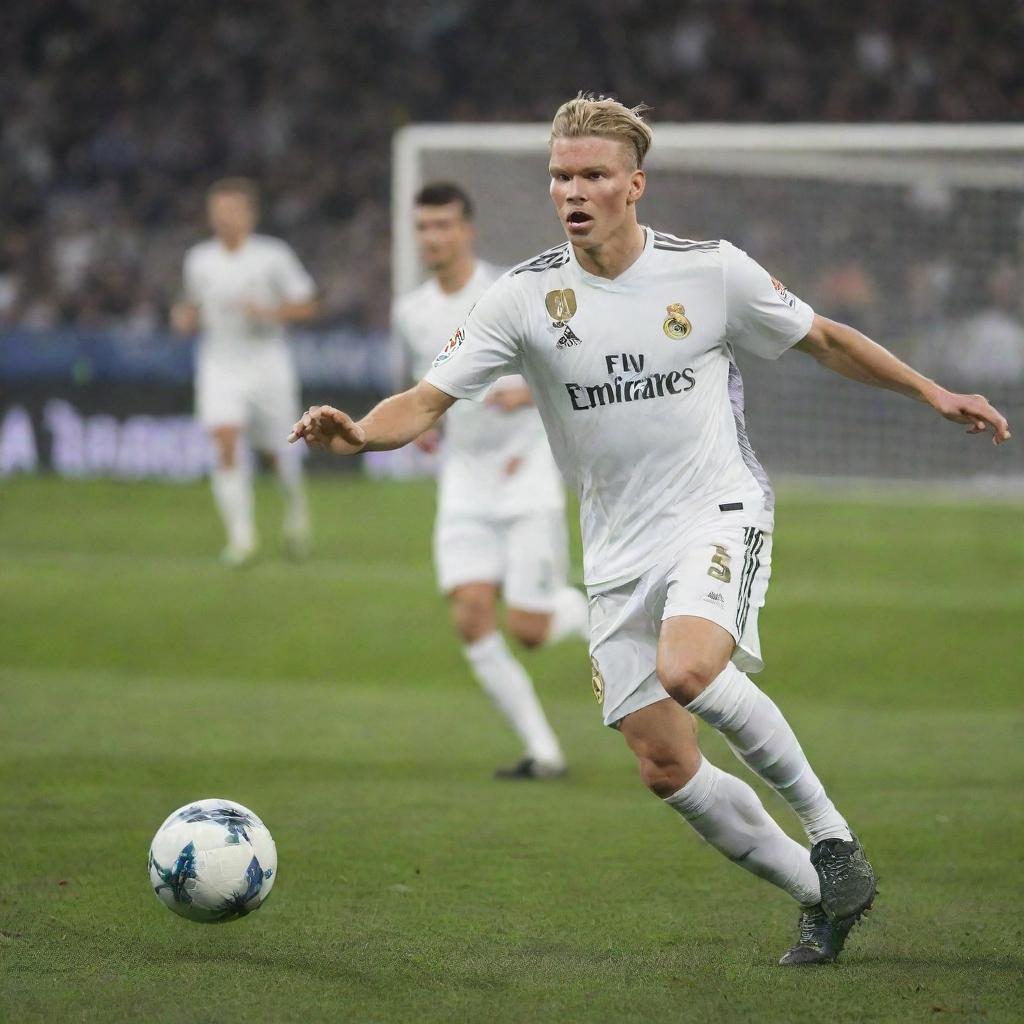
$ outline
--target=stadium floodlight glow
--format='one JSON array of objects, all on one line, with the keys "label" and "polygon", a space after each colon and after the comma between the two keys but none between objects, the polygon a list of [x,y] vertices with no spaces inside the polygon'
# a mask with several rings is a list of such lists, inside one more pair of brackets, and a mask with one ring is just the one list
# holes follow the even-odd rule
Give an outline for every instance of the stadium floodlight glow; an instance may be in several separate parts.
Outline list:
[{"label": "stadium floodlight glow", "polygon": [[[1024,312],[1019,295],[1014,308],[1006,308],[998,276],[1024,268],[1024,125],[998,124],[760,125],[666,124],[655,121],[641,221],[681,237],[726,238],[743,248],[822,314],[849,322],[952,389],[984,392],[999,408],[1020,408],[1024,401],[1024,355]],[[775,365],[744,361],[751,436],[774,476],[954,483],[1024,486],[1024,447],[1008,445],[997,451],[930,423],[930,412],[895,396],[866,392],[795,355]],[[546,196],[548,124],[415,124],[397,131],[393,143],[393,292],[403,294],[422,280],[412,227],[413,196],[427,180],[453,179],[474,197],[480,254],[493,262],[511,266],[565,239]]]}]

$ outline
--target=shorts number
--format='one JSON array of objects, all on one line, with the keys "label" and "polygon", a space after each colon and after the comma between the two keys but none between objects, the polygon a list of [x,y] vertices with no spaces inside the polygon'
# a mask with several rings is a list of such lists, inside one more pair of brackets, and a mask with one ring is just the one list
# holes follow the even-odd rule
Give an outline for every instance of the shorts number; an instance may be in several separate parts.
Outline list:
[{"label": "shorts number", "polygon": [[711,560],[711,565],[707,571],[707,575],[724,583],[727,584],[731,581],[731,572],[728,566],[730,558],[725,547],[719,545],[715,545],[715,553]]}]

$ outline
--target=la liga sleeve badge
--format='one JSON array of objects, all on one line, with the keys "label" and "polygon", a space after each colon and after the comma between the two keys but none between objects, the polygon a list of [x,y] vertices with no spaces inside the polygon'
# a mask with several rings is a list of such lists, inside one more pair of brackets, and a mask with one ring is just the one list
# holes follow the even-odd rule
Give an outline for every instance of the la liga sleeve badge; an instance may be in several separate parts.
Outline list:
[{"label": "la liga sleeve badge", "polygon": [[465,339],[465,335],[464,328],[460,327],[453,335],[442,350],[435,358],[432,365],[436,368],[447,362],[462,345]]}]

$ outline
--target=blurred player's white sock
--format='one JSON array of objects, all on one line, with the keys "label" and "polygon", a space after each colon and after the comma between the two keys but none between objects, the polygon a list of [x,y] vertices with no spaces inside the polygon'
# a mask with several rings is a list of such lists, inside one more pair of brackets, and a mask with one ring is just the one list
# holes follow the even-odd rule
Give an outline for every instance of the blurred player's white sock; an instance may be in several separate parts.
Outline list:
[{"label": "blurred player's white sock", "polygon": [[564,758],[557,739],[546,718],[527,672],[510,652],[501,633],[495,632],[463,648],[467,659],[478,682],[509,722],[525,746],[527,755],[546,765],[557,767],[564,765]]},{"label": "blurred player's white sock", "polygon": [[229,546],[239,551],[251,551],[255,546],[255,532],[253,514],[253,496],[249,469],[239,463],[230,468],[215,467],[211,473],[211,483],[215,501],[227,533]]},{"label": "blurred player's white sock", "polygon": [[753,771],[776,790],[795,811],[812,843],[828,838],[851,839],[849,826],[828,797],[822,784],[812,769],[792,729],[772,700],[731,663],[687,708],[724,735],[736,755]]},{"label": "blurred player's white sock", "polygon": [[814,906],[820,902],[819,881],[806,849],[788,837],[769,815],[751,788],[741,780],[718,769],[703,759],[697,772],[683,787],[665,801],[683,816],[706,841],[730,859],[754,874],[782,888],[803,906]]},{"label": "blurred player's white sock", "polygon": [[275,470],[286,500],[286,507],[283,527],[284,533],[289,542],[302,545],[308,541],[310,530],[308,507],[303,479],[302,452],[298,447],[290,447],[275,454],[274,462]]},{"label": "blurred player's white sock", "polygon": [[546,645],[554,644],[570,636],[576,636],[585,640],[589,638],[588,602],[584,594],[574,587],[566,586],[559,590],[556,596],[547,637],[545,641]]}]

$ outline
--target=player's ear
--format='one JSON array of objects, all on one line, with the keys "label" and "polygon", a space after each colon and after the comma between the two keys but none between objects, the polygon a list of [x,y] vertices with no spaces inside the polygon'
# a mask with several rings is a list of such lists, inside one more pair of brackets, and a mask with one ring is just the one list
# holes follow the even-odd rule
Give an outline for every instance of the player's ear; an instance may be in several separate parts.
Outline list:
[{"label": "player's ear", "polygon": [[639,201],[645,191],[646,181],[646,173],[641,169],[637,169],[631,174],[629,191],[627,197],[627,204],[632,205]]}]

